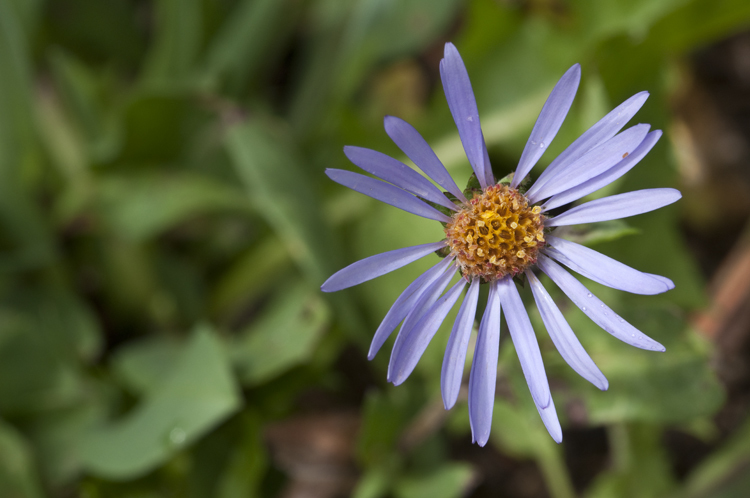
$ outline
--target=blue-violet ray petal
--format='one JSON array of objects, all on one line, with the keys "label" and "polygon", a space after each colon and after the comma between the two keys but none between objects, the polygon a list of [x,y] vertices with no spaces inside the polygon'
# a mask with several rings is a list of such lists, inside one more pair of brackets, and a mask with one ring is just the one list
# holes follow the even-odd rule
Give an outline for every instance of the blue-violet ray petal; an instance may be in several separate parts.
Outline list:
[{"label": "blue-violet ray petal", "polygon": [[608,390],[608,381],[587,353],[552,298],[532,271],[527,270],[526,275],[529,281],[536,304],[546,328],[556,348],[565,361],[580,375],[601,390]]},{"label": "blue-violet ray petal", "polygon": [[461,57],[453,43],[446,43],[443,58],[440,63],[440,72],[445,94],[467,156],[480,184],[483,189],[494,182],[489,164],[485,164],[483,148],[485,147],[477,107],[469,76]]},{"label": "blue-violet ray petal", "polygon": [[624,131],[590,151],[568,166],[557,171],[554,175],[550,176],[548,182],[541,187],[538,187],[538,180],[525,194],[531,203],[535,203],[576,186],[604,172],[622,160],[624,156],[634,151],[643,140],[649,131],[650,125],[644,124],[638,124]]},{"label": "blue-violet ray petal", "polygon": [[393,250],[366,258],[356,262],[340,270],[326,280],[320,289],[326,292],[333,292],[353,286],[393,271],[421,258],[445,246],[445,240],[440,242],[430,243]]},{"label": "blue-violet ray petal", "polygon": [[497,289],[497,282],[491,282],[489,291],[487,307],[480,323],[469,380],[469,398],[468,405],[472,438],[479,446],[483,446],[487,443],[491,429],[496,387],[499,346],[501,306]]},{"label": "blue-violet ray petal", "polygon": [[435,334],[447,315],[454,306],[466,284],[465,279],[460,279],[454,286],[434,303],[405,337],[401,346],[398,356],[395,360],[395,374],[391,380],[394,385],[399,385],[405,381],[412,372]]},{"label": "blue-violet ray petal", "polygon": [[426,174],[439,185],[452,194],[463,203],[467,203],[467,200],[445,167],[432,149],[417,130],[411,125],[402,119],[392,116],[386,116],[384,120],[384,126],[387,133],[394,143]]},{"label": "blue-violet ray petal", "polygon": [[552,90],[539,115],[523,151],[510,186],[515,189],[534,166],[555,137],[569,110],[574,98],[580,82],[581,69],[579,64],[575,64],[563,75]]},{"label": "blue-violet ray petal", "polygon": [[549,235],[545,238],[548,246],[543,249],[544,254],[549,256],[585,277],[612,288],[636,294],[651,295],[662,293],[674,288],[674,284],[665,277],[657,278],[653,275],[639,271],[585,246],[560,238]]},{"label": "blue-violet ray petal", "polygon": [[456,402],[459,394],[467,355],[468,346],[475,319],[475,315],[477,307],[480,283],[480,278],[473,279],[460,308],[446,347],[441,375],[441,388],[444,405],[446,409],[452,408]]},{"label": "blue-violet ray petal", "polygon": [[575,207],[545,222],[545,226],[550,227],[599,222],[624,218],[652,211],[673,203],[681,198],[681,194],[678,190],[670,188],[657,188],[634,191],[602,198],[591,201]]},{"label": "blue-violet ray petal", "polygon": [[381,322],[372,339],[368,354],[368,360],[372,360],[396,327],[407,315],[413,308],[415,303],[429,285],[437,279],[446,269],[453,259],[446,257],[439,262],[416,279],[406,288],[393,304]]},{"label": "blue-violet ray petal", "polygon": [[344,153],[350,161],[362,169],[406,191],[457,212],[458,209],[436,186],[418,173],[400,161],[378,151],[354,146],[344,146]]},{"label": "blue-violet ray petal", "polygon": [[332,169],[326,169],[326,174],[334,181],[351,189],[413,214],[442,222],[450,222],[451,218],[440,212],[402,189],[381,181],[356,173],[344,170]]},{"label": "blue-violet ray petal", "polygon": [[664,346],[644,334],[619,316],[593,294],[573,276],[546,256],[540,253],[537,264],[541,270],[550,277],[571,300],[580,309],[600,327],[618,339],[637,348],[661,352],[665,351]]},{"label": "blue-violet ray petal", "polygon": [[533,399],[537,405],[542,408],[548,406],[551,398],[548,381],[544,367],[538,342],[525,307],[512,277],[506,277],[498,281],[498,292],[501,303],[504,310],[507,324],[516,352]]},{"label": "blue-violet ray petal", "polygon": [[577,186],[555,195],[546,201],[542,207],[542,211],[547,211],[564,205],[577,200],[613,182],[622,176],[635,166],[653,147],[662,135],[661,130],[654,130],[647,135],[639,146],[634,151],[611,168],[593,178]]},{"label": "blue-violet ray petal", "polygon": [[610,139],[622,129],[627,122],[638,112],[649,96],[648,92],[643,91],[631,97],[609,113],[585,132],[558,156],[552,162],[542,173],[536,181],[537,188],[541,188],[552,177],[558,172],[579,159],[586,153]]}]

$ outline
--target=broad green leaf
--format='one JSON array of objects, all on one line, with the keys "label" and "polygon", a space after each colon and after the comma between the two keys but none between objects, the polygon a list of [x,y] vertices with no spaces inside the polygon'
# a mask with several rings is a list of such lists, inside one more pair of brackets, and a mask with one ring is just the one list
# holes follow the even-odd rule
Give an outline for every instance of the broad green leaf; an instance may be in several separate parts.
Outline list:
[{"label": "broad green leaf", "polygon": [[144,474],[162,464],[182,448],[198,439],[239,408],[241,403],[237,387],[232,377],[228,361],[215,334],[208,327],[199,327],[194,334],[172,369],[163,376],[160,384],[148,393],[134,409],[123,417],[87,434],[81,442],[81,456],[84,467],[92,474],[114,480],[127,480]]},{"label": "broad green leaf", "polygon": [[142,339],[124,344],[114,351],[111,360],[111,371],[119,381],[136,393],[143,395],[148,394],[156,389],[161,389],[161,380],[174,369],[184,352],[186,345],[175,339],[163,336],[149,336]]},{"label": "broad green leaf", "polygon": [[104,383],[99,383],[89,380],[86,385],[84,397],[73,406],[36,413],[29,422],[28,429],[43,480],[48,487],[56,487],[68,486],[77,481],[83,469],[80,457],[80,442],[83,435],[102,424],[107,418],[112,405],[118,401],[113,394],[114,389]]},{"label": "broad green leaf", "polygon": [[16,498],[42,498],[44,494],[35,468],[33,450],[18,431],[4,421],[0,420],[0,488],[5,496]]},{"label": "broad green leaf", "polygon": [[299,284],[297,286],[279,291],[276,298],[256,321],[241,333],[230,347],[231,355],[239,377],[245,385],[257,385],[309,359],[328,323],[330,314],[328,307],[317,291],[311,291],[307,285]]}]

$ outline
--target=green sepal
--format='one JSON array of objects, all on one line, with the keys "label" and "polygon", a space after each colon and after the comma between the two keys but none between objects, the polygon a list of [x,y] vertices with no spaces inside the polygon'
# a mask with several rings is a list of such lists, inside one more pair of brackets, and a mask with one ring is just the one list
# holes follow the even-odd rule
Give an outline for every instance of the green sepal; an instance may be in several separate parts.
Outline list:
[{"label": "green sepal", "polygon": [[470,176],[465,189],[463,191],[464,196],[469,200],[473,198],[475,193],[480,193],[481,195],[482,189],[480,185],[475,173],[471,173],[473,174]]},{"label": "green sepal", "polygon": [[503,185],[510,185],[510,184],[514,178],[515,172],[511,172],[511,173],[507,175],[498,181],[497,183]]},{"label": "green sepal", "polygon": [[446,246],[435,251],[435,253],[438,257],[443,258],[447,257],[450,253],[450,247]]},{"label": "green sepal", "polygon": [[557,228],[559,235],[555,236],[564,236],[565,239],[587,246],[599,243],[613,241],[621,238],[639,233],[640,231],[621,220],[613,220],[609,221],[596,223],[596,225],[588,224]]}]

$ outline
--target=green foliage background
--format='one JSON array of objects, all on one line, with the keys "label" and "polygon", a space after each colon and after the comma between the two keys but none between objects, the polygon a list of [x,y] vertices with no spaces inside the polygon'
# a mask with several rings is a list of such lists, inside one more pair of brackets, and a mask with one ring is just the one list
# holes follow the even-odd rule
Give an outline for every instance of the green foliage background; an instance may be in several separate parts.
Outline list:
[{"label": "green foliage background", "polygon": [[[323,175],[325,167],[351,168],[340,149],[350,143],[402,157],[381,128],[384,114],[398,115],[417,126],[461,185],[470,174],[436,74],[444,41],[456,42],[469,69],[497,176],[512,172],[541,105],[554,82],[572,63],[581,62],[584,75],[574,106],[543,165],[617,103],[644,89],[652,96],[635,120],[669,131],[671,120],[669,98],[679,86],[686,54],[749,26],[750,4],[745,0],[403,0],[0,0],[0,491],[2,497],[218,497],[277,496],[293,476],[269,453],[268,428],[311,411],[301,400],[310,393],[321,399],[319,410],[354,412],[359,427],[353,441],[356,497],[463,497],[482,476],[475,464],[453,457],[449,442],[471,439],[465,400],[412,445],[402,439],[439,400],[439,372],[447,333],[443,326],[409,381],[397,389],[385,383],[386,351],[367,364],[363,354],[378,323],[403,288],[431,262],[426,260],[348,291],[323,296],[318,287],[332,272],[367,255],[439,239],[440,227],[336,186]],[[618,343],[569,306],[565,315],[610,382],[609,392],[600,392],[575,376],[554,350],[534,307],[530,306],[564,427],[606,427],[612,460],[580,494],[590,497],[740,496],[748,481],[736,468],[750,457],[748,425],[682,479],[676,478],[663,445],[662,431],[675,428],[710,442],[715,434],[711,417],[724,403],[724,391],[709,367],[711,347],[688,327],[687,314],[705,304],[704,283],[678,231],[678,205],[628,221],[638,234],[615,239],[611,230],[590,241],[597,249],[634,267],[673,278],[676,290],[656,297],[631,296],[586,282],[612,308],[667,347],[666,354],[647,353]],[[506,457],[537,464],[550,497],[575,496],[562,451],[547,435],[530,400],[510,341],[502,340],[500,370],[504,393],[497,399],[491,445]],[[670,141],[665,137],[631,174],[599,195],[638,188],[676,186],[678,178]],[[367,380],[365,390],[340,365],[348,357]],[[571,420],[571,405],[585,414]]]}]

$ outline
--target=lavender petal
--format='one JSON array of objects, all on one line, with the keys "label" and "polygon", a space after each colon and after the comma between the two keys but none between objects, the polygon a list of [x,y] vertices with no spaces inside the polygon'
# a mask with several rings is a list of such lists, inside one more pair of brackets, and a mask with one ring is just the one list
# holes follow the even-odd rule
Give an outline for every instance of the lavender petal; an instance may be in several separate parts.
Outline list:
[{"label": "lavender petal", "polygon": [[526,195],[531,203],[535,203],[588,181],[606,171],[622,160],[625,154],[631,154],[644,139],[649,129],[649,125],[641,124],[632,127],[619,134],[588,152],[572,163],[550,175],[546,183],[540,184],[539,180],[528,190]]},{"label": "lavender petal", "polygon": [[447,315],[454,306],[466,284],[465,280],[461,279],[444,295],[433,304],[405,337],[394,364],[394,375],[391,379],[394,385],[399,385],[404,382],[413,371],[422,355]]},{"label": "lavender petal", "polygon": [[496,282],[491,282],[490,287],[487,306],[480,324],[469,381],[469,415],[473,441],[477,442],[480,446],[484,446],[488,441],[491,428],[496,386],[499,343],[501,306]]},{"label": "lavender petal", "polygon": [[529,281],[536,304],[546,328],[555,346],[563,358],[577,373],[603,391],[608,389],[608,381],[584,349],[552,298],[532,271],[527,270],[526,274]]},{"label": "lavender petal", "polygon": [[391,354],[387,374],[387,381],[392,383],[396,373],[396,360],[399,356],[405,340],[415,326],[437,300],[445,289],[457,270],[455,266],[452,266],[444,273],[439,276],[433,283],[426,287],[412,308],[407,315],[398,333]]},{"label": "lavender petal", "polygon": [[579,308],[600,327],[618,339],[637,348],[661,352],[665,351],[664,346],[650,338],[624,320],[596,297],[574,277],[546,256],[540,254],[537,263],[538,267],[554,281],[571,300]]},{"label": "lavender petal", "polygon": [[649,95],[646,91],[634,95],[609,113],[585,132],[554,160],[537,179],[538,189],[548,182],[550,178],[580,158],[592,149],[611,139],[635,115],[645,102]]},{"label": "lavender petal", "polygon": [[397,146],[426,174],[439,185],[452,194],[461,202],[467,204],[467,200],[445,167],[428,144],[415,128],[402,119],[392,116],[386,116],[384,120],[384,126],[387,133]]},{"label": "lavender petal", "polygon": [[352,146],[344,146],[344,153],[350,161],[362,169],[404,190],[422,198],[455,211],[459,210],[454,203],[447,199],[443,193],[434,185],[418,173],[401,162],[383,153],[369,149]]},{"label": "lavender petal", "polygon": [[501,304],[505,311],[506,322],[524,374],[532,396],[538,407],[545,408],[549,404],[551,397],[548,382],[537,340],[526,310],[512,277],[506,277],[498,282],[498,292]]},{"label": "lavender petal", "polygon": [[651,295],[662,293],[674,288],[674,284],[669,279],[641,272],[589,248],[576,243],[552,236],[547,236],[546,241],[549,245],[543,249],[543,253],[562,263],[583,276],[609,287],[636,294]]},{"label": "lavender petal", "polygon": [[443,258],[442,260],[411,283],[396,300],[382,321],[373,337],[368,354],[368,360],[372,360],[396,327],[407,315],[412,309],[417,300],[422,294],[446,269],[452,261],[452,258]]},{"label": "lavender petal", "polygon": [[531,170],[555,137],[571,106],[580,82],[581,69],[579,64],[575,64],[562,76],[550,94],[542,109],[526,144],[510,186],[515,189]]},{"label": "lavender petal", "polygon": [[575,207],[556,217],[546,220],[545,226],[550,227],[571,225],[604,221],[625,218],[655,210],[675,202],[681,198],[681,194],[678,190],[669,188],[659,188],[655,189],[647,189],[615,195],[594,200]]},{"label": "lavender petal", "polygon": [[445,408],[449,409],[453,407],[457,400],[459,394],[471,332],[474,324],[479,292],[480,279],[473,279],[462,304],[453,327],[445,352],[441,375],[441,390]]},{"label": "lavender petal", "polygon": [[403,190],[387,183],[353,172],[335,169],[326,169],[326,174],[334,181],[351,189],[413,214],[438,221],[449,223],[452,219]]},{"label": "lavender petal", "polygon": [[445,241],[425,244],[398,249],[372,256],[356,262],[340,270],[326,280],[320,288],[325,292],[332,292],[344,289],[372,279],[393,271],[421,258],[445,246]]},{"label": "lavender petal", "polygon": [[554,402],[550,396],[550,401],[548,406],[544,408],[540,408],[537,404],[536,408],[548,432],[555,442],[559,444],[561,443],[563,438],[562,431],[556,412]]},{"label": "lavender petal", "polygon": [[577,200],[613,182],[622,176],[635,166],[653,147],[662,135],[661,130],[656,130],[649,133],[638,147],[624,159],[608,170],[593,178],[577,186],[555,195],[548,200],[542,207],[544,211],[550,210]]},{"label": "lavender petal", "polygon": [[483,189],[495,182],[489,164],[485,163],[484,152],[484,142],[476,103],[467,70],[456,47],[451,43],[446,43],[443,58],[440,63],[440,72],[446,98],[453,117],[458,129],[460,137],[468,159]]}]

